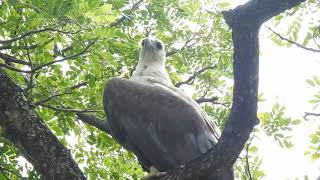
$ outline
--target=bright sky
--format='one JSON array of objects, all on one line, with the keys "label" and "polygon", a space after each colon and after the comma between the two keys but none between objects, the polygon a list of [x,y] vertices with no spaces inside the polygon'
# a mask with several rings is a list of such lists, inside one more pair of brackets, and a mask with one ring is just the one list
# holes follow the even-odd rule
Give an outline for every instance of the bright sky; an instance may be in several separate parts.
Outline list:
[{"label": "bright sky", "polygon": [[[302,115],[307,111],[312,111],[312,105],[308,102],[315,93],[315,91],[307,85],[306,80],[314,75],[319,75],[320,61],[318,54],[312,53],[293,46],[289,48],[285,47],[280,47],[273,43],[268,37],[269,32],[266,28],[262,28],[260,35],[260,43],[262,54],[260,57],[260,82],[259,89],[264,95],[267,101],[259,104],[259,112],[268,111],[275,102],[285,105],[288,116],[302,119]],[[320,173],[320,160],[312,162],[309,157],[303,155],[308,148],[310,141],[308,135],[320,126],[320,122],[310,121],[298,126],[293,132],[293,141],[294,147],[290,149],[285,149],[280,147],[271,139],[266,137],[258,141],[259,145],[259,153],[263,159],[263,168],[267,175],[266,180],[296,179],[295,178],[303,179],[304,175],[308,175],[311,180],[316,179]]]},{"label": "bright sky", "polygon": [[[260,49],[261,53],[260,60],[260,73],[259,92],[263,92],[267,101],[259,104],[259,112],[264,112],[269,111],[276,102],[286,106],[286,114],[291,117],[302,119],[302,115],[307,111],[311,113],[313,106],[308,102],[315,93],[315,89],[311,88],[307,85],[306,80],[310,78],[314,75],[319,75],[320,63],[320,59],[319,54],[300,49],[294,46],[290,47],[280,47],[271,41],[270,37],[270,31],[263,27],[260,32]],[[310,158],[304,155],[310,144],[310,140],[308,135],[320,126],[320,117],[318,120],[305,122],[294,129],[292,140],[294,147],[290,149],[282,148],[278,145],[270,138],[266,136],[260,136],[261,140],[255,139],[259,149],[259,155],[263,160],[262,169],[268,176],[263,180],[284,180],[303,179],[306,174],[310,180],[316,180],[320,175],[320,160],[312,162]],[[243,4],[248,0],[239,0],[230,2],[235,6]]]}]

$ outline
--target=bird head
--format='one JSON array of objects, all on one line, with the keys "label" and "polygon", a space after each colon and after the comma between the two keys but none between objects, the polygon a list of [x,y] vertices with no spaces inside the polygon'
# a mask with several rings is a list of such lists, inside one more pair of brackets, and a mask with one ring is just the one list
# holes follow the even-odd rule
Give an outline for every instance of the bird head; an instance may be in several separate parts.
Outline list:
[{"label": "bird head", "polygon": [[141,42],[141,48],[139,56],[139,61],[143,61],[147,63],[165,63],[166,59],[166,56],[165,47],[162,41],[158,39],[147,37],[148,38],[144,38]]}]

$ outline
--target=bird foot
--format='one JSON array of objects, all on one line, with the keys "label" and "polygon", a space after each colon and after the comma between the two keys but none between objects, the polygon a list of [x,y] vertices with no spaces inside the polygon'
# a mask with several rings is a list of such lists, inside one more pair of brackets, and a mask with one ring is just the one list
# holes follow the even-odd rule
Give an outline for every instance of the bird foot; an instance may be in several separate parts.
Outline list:
[{"label": "bird foot", "polygon": [[153,166],[150,167],[150,172],[147,176],[142,179],[145,180],[152,180],[156,178],[162,177],[162,176],[166,175],[166,172],[161,172],[158,170]]}]

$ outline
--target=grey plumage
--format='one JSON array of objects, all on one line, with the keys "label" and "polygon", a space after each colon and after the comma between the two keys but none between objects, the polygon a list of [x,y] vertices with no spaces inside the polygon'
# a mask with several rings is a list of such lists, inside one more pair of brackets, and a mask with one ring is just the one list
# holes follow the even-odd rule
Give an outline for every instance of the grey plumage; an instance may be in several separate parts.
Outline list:
[{"label": "grey plumage", "polygon": [[[167,73],[164,66],[165,62],[165,53],[163,43],[159,40],[147,38],[145,39],[140,53],[139,62],[136,70],[130,80],[117,78],[110,79],[106,85],[103,99],[104,109],[108,117],[111,134],[117,141],[130,151],[134,153],[143,167],[147,171],[153,166],[161,171],[166,171],[175,167],[186,163],[192,159],[201,155],[206,152],[214,146],[218,140],[220,133],[208,116],[195,101],[190,98],[182,91],[173,86]],[[214,178],[228,180],[234,175],[229,172],[222,178]],[[158,48],[160,42],[162,48]],[[148,69],[143,67],[148,65]]]}]

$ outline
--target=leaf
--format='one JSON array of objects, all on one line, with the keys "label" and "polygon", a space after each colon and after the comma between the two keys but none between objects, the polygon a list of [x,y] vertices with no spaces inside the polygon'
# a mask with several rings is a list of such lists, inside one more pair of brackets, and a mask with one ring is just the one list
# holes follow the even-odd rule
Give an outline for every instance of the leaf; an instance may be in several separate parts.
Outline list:
[{"label": "leaf", "polygon": [[315,84],[313,80],[309,79],[307,79],[306,82],[311,86],[315,86]]}]

